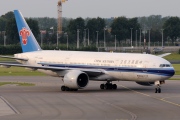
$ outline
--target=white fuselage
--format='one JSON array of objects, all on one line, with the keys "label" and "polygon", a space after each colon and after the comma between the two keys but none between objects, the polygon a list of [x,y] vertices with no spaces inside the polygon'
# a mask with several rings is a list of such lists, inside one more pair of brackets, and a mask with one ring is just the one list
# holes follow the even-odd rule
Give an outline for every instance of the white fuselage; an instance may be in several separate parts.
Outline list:
[{"label": "white fuselage", "polygon": [[[42,50],[43,51],[30,52],[18,54],[15,54],[15,57],[24,58],[29,60],[26,62],[18,61],[23,64],[40,66],[44,65],[56,67],[60,67],[71,68],[80,70],[85,69],[100,70],[104,72],[105,74],[98,76],[94,77],[90,77],[91,80],[99,80],[104,81],[111,80],[109,81],[119,80],[148,82],[155,81],[159,80],[159,81],[167,79],[174,75],[174,69],[168,61],[160,57],[152,55],[146,54],[142,54],[120,53],[116,53],[94,52],[90,52],[68,51],[58,51],[54,50],[50,51]],[[49,70],[40,70],[40,71],[50,75],[52,76],[63,77],[66,73],[66,71],[58,71],[54,72]]]}]

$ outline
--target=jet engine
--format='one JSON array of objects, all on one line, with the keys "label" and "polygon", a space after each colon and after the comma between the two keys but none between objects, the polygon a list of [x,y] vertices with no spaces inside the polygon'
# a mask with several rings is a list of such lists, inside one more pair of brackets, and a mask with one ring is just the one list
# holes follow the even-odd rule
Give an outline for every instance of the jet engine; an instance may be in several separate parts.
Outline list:
[{"label": "jet engine", "polygon": [[151,86],[155,83],[153,82],[135,82],[138,84],[144,86]]},{"label": "jet engine", "polygon": [[65,73],[64,80],[64,86],[68,87],[72,89],[81,89],[86,87],[89,81],[89,78],[87,74],[81,71],[77,70],[73,70],[69,71],[66,75]]}]

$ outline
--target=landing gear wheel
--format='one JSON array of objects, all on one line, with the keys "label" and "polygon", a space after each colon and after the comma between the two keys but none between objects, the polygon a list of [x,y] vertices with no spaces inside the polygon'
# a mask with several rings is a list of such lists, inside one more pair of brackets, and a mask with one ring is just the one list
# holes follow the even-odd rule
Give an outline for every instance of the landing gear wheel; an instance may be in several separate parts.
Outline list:
[{"label": "landing gear wheel", "polygon": [[158,91],[157,87],[156,89],[155,87],[155,93],[159,92]]},{"label": "landing gear wheel", "polygon": [[161,88],[155,88],[155,93],[161,93]]},{"label": "landing gear wheel", "polygon": [[104,90],[105,88],[106,90],[110,88],[109,87],[108,84],[105,84],[104,86]]},{"label": "landing gear wheel", "polygon": [[105,87],[104,83],[103,85],[102,83],[100,86],[100,89],[104,89]]},{"label": "landing gear wheel", "polygon": [[116,84],[112,84],[109,80],[106,84],[102,84],[100,85],[100,89],[104,89],[109,90],[113,89],[116,90],[117,89],[117,85]]},{"label": "landing gear wheel", "polygon": [[74,91],[78,91],[78,89],[74,89]]},{"label": "landing gear wheel", "polygon": [[67,87],[65,87],[65,91],[68,91],[71,90]]},{"label": "landing gear wheel", "polygon": [[65,86],[61,86],[61,90],[64,91],[66,90],[66,87]]},{"label": "landing gear wheel", "polygon": [[117,89],[117,85],[115,84],[113,84],[112,87],[113,89]]},{"label": "landing gear wheel", "polygon": [[161,88],[158,88],[158,93],[161,93]]},{"label": "landing gear wheel", "polygon": [[108,87],[109,89],[113,89],[113,85],[111,84],[109,84]]}]

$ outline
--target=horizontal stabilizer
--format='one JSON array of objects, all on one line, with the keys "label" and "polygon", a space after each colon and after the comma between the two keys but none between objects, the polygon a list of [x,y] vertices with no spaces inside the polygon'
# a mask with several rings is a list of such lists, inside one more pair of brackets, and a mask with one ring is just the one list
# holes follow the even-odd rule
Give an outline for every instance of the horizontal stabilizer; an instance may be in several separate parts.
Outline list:
[{"label": "horizontal stabilizer", "polygon": [[166,54],[157,55],[160,57],[164,57],[170,55],[172,53],[164,53]]}]

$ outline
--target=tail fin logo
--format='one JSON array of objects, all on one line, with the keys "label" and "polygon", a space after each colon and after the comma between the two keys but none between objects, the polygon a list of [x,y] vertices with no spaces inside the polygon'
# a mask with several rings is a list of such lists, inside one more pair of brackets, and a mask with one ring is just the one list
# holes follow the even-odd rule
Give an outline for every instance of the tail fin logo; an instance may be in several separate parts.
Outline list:
[{"label": "tail fin logo", "polygon": [[27,39],[30,35],[30,31],[25,28],[22,28],[22,29],[19,34],[20,34],[21,37],[22,35],[22,43],[23,45],[27,45],[28,40]]}]

